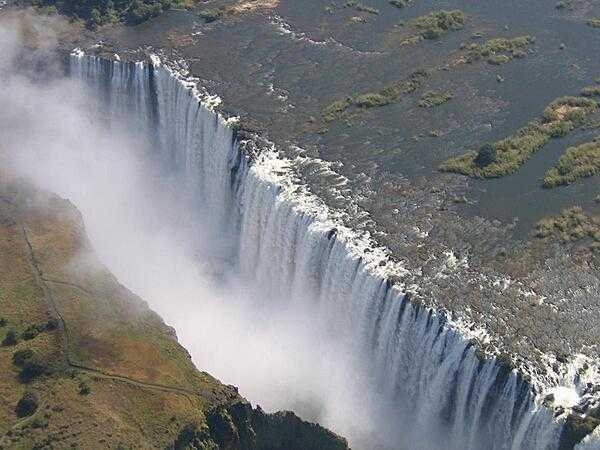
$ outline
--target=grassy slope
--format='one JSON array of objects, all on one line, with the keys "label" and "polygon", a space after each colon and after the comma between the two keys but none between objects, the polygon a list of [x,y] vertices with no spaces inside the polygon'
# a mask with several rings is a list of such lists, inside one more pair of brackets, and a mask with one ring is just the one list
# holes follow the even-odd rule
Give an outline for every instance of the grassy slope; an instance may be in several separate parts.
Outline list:
[{"label": "grassy slope", "polygon": [[[81,287],[45,282],[65,321],[69,347],[68,354],[72,363],[146,383],[161,384],[185,389],[190,392],[164,390],[106,377],[92,371],[75,370],[65,364],[62,328],[41,333],[31,340],[19,339],[17,346],[0,346],[0,434],[3,444],[13,448],[30,448],[49,439],[58,447],[96,448],[100,446],[135,448],[165,447],[174,442],[184,423],[204,424],[203,411],[237,396],[235,391],[196,369],[186,351],[175,340],[172,330],[138,298],[121,286],[94,258],[88,247],[79,218],[67,201],[33,192],[15,191],[3,184],[0,191],[0,316],[8,321],[0,330],[0,341],[10,328],[21,334],[28,326],[48,321],[53,315],[29,259],[28,245],[22,232],[23,226],[44,279],[61,280]],[[29,348],[50,367],[52,374],[37,378],[29,383],[22,383],[18,377],[19,370],[12,362],[13,352]],[[24,420],[15,415],[15,405],[25,392],[32,391],[40,398],[40,407],[36,415]],[[87,270],[68,270],[69,264],[84,250]],[[82,380],[92,388],[89,395],[78,394]],[[34,206],[23,209],[25,202],[32,202]]]},{"label": "grassy slope", "polygon": [[[0,319],[4,319],[0,331],[0,343],[10,330],[18,334],[18,343],[0,346],[0,449],[81,448],[150,449],[304,450],[311,448],[326,450],[348,450],[346,441],[318,425],[305,422],[290,412],[266,414],[259,408],[253,409],[237,392],[235,387],[224,385],[206,373],[197,370],[186,350],[178,344],[173,330],[140,299],[122,286],[97,260],[88,243],[79,214],[69,202],[10,181],[0,167]],[[27,381],[22,378],[23,365],[14,364],[13,354],[24,349],[34,352],[28,358],[44,367],[44,372]],[[34,414],[22,418],[17,416],[16,405],[26,393],[36,394],[39,406]],[[42,331],[28,340],[24,332],[34,324]],[[40,327],[50,321],[54,327]]]},{"label": "grassy slope", "polygon": [[[76,284],[82,288],[47,282],[60,313],[64,316],[69,337],[69,356],[72,361],[101,371],[149,383],[163,384],[189,390],[189,393],[156,389],[64,366],[62,330],[43,332],[31,340],[20,339],[17,346],[0,346],[0,443],[11,448],[29,448],[47,441],[60,448],[90,448],[122,446],[126,448],[164,448],[174,442],[183,425],[190,423],[201,425],[204,421],[203,411],[236,396],[235,392],[209,376],[196,370],[187,353],[175,340],[171,329],[139,299],[125,289],[96,262],[89,251],[78,217],[68,203],[53,197],[33,197],[36,193],[11,192],[5,184],[0,191],[0,314],[9,323],[0,329],[0,341],[10,328],[20,333],[30,325],[47,321],[52,315],[28,258],[27,243],[21,229],[23,224],[45,279],[54,279]],[[19,381],[17,368],[12,362],[13,351],[31,348],[54,372],[25,384]],[[34,391],[40,399],[40,407],[35,415],[22,421],[15,415],[15,405],[25,392]],[[83,248],[87,261],[98,269],[75,272],[66,269]],[[36,202],[40,200],[49,207],[21,208],[25,200]],[[89,395],[78,394],[82,380],[92,388]]]}]

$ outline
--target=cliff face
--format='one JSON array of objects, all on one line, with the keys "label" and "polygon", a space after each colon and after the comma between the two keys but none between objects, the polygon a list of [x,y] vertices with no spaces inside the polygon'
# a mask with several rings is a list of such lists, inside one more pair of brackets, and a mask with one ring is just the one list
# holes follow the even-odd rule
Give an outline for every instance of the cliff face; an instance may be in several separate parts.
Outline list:
[{"label": "cliff face", "polygon": [[121,285],[98,261],[88,243],[79,213],[68,201],[13,181],[4,172],[0,178],[0,369],[0,448],[191,448],[214,449],[347,449],[346,441],[317,425],[304,422],[291,413],[266,414],[259,408],[255,409],[239,395],[236,388],[224,385],[206,373],[197,370],[186,350],[178,344],[172,330],[144,302]]}]

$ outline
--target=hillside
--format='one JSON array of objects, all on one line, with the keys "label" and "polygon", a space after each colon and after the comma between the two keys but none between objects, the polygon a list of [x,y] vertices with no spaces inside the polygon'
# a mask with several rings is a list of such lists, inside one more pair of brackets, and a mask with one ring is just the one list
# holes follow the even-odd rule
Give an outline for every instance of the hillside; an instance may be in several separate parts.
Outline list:
[{"label": "hillside", "polygon": [[2,174],[0,186],[0,371],[4,374],[0,379],[0,448],[28,449],[37,448],[110,448],[295,449],[345,449],[345,441],[320,427],[302,421],[291,413],[264,414],[260,408],[254,409],[238,394],[236,387],[223,385],[208,374],[197,370],[185,349],[178,344],[174,331],[139,298],[122,286],[97,260],[87,240],[80,215],[68,201],[10,181]]}]

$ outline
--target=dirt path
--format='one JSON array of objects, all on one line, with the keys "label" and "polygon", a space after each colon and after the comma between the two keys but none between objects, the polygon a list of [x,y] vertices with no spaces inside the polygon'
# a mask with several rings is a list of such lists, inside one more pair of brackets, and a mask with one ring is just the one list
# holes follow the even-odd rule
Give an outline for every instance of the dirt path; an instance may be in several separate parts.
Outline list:
[{"label": "dirt path", "polygon": [[[51,313],[59,322],[59,330],[62,336],[63,360],[63,365],[65,369],[74,369],[99,378],[107,379],[127,383],[134,386],[185,395],[186,397],[190,395],[197,396],[199,392],[181,387],[141,381],[122,375],[114,374],[73,362],[69,354],[69,336],[67,324],[56,304],[51,290],[47,283],[53,283],[67,286],[79,289],[90,295],[95,295],[80,286],[67,282],[56,280],[45,279],[35,257],[35,253],[32,245],[27,233],[25,226],[20,225],[22,236],[26,245],[27,254],[30,265],[37,284],[42,288],[45,300]],[[193,400],[188,397],[190,402]]]}]

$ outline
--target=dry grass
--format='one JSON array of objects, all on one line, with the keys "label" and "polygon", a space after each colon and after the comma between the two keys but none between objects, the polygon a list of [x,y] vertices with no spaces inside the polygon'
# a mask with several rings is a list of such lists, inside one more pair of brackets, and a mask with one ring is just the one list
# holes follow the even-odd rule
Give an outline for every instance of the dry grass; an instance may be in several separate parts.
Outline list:
[{"label": "dry grass", "polygon": [[[20,340],[16,346],[0,347],[0,443],[8,448],[29,449],[35,446],[59,448],[168,448],[185,425],[194,423],[201,427],[204,422],[203,411],[216,404],[221,404],[235,394],[208,375],[196,370],[187,353],[174,339],[171,329],[139,299],[125,289],[92,257],[78,216],[68,202],[30,190],[7,185],[0,181],[0,197],[9,199],[16,207],[0,200],[0,315],[7,320],[6,326],[0,328],[1,339],[10,328],[20,333],[29,326],[50,319],[48,304],[29,264],[27,247],[20,231],[20,223],[25,224],[38,264],[45,277],[82,285],[83,289],[50,283],[52,295],[65,319],[71,338],[69,352],[72,358],[103,372],[129,377],[137,381],[187,387],[196,394],[154,389],[63,366],[64,356],[61,331],[42,332],[30,340]],[[24,384],[18,377],[19,369],[11,359],[16,350],[30,350],[49,364],[53,371]],[[31,418],[17,419],[15,404],[27,391],[36,392],[41,406]],[[71,265],[84,251],[87,269],[74,273]],[[91,389],[87,395],[80,394],[82,382]],[[33,206],[23,209],[25,202]]]},{"label": "dry grass", "polygon": [[241,0],[226,9],[228,12],[234,14],[241,14],[253,12],[260,10],[273,10],[279,6],[279,0]]}]

